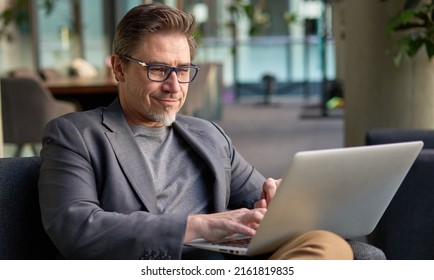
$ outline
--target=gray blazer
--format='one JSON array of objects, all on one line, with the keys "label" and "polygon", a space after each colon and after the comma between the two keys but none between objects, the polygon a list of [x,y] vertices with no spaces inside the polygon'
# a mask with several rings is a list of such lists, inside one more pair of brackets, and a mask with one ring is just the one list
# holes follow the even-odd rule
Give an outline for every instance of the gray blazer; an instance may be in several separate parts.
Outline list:
[{"label": "gray blazer", "polygon": [[[45,129],[41,154],[42,162],[39,181],[39,192],[43,224],[46,231],[65,258],[76,259],[181,259],[183,237],[186,226],[186,216],[177,214],[160,214],[157,209],[154,188],[143,154],[134,137],[124,117],[120,104],[117,99],[108,107],[65,115],[50,122]],[[204,160],[214,175],[213,194],[213,205],[216,212],[243,207],[251,208],[254,202],[259,198],[265,178],[236,151],[227,135],[215,123],[192,117],[178,115],[173,127],[184,139]]]}]

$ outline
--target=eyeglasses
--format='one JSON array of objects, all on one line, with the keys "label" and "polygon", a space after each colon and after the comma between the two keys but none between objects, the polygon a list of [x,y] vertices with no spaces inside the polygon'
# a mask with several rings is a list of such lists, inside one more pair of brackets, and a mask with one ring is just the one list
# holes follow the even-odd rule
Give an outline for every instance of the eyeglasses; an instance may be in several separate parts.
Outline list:
[{"label": "eyeglasses", "polygon": [[198,73],[199,69],[196,65],[192,64],[187,66],[183,66],[173,67],[168,65],[162,64],[148,64],[137,59],[127,56],[123,57],[128,60],[136,63],[146,68],[147,72],[147,78],[152,81],[157,82],[163,82],[167,80],[170,76],[172,72],[175,72],[179,83],[189,83],[193,81]]}]

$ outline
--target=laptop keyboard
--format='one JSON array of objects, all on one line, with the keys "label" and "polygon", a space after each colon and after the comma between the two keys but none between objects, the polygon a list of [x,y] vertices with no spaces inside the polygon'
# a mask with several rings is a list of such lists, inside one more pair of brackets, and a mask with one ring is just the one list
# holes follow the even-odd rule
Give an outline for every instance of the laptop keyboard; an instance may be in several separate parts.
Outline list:
[{"label": "laptop keyboard", "polygon": [[251,240],[251,237],[244,237],[244,238],[225,240],[223,240],[218,242],[214,242],[213,244],[227,246],[243,248],[247,248]]}]

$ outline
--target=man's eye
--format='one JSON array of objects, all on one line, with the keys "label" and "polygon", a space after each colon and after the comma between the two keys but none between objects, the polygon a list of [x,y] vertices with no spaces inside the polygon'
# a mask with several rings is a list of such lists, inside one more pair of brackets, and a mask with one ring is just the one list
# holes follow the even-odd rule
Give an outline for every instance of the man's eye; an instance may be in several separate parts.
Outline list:
[{"label": "man's eye", "polygon": [[167,67],[163,67],[155,66],[150,69],[150,70],[154,72],[166,73],[168,72],[168,68]]}]

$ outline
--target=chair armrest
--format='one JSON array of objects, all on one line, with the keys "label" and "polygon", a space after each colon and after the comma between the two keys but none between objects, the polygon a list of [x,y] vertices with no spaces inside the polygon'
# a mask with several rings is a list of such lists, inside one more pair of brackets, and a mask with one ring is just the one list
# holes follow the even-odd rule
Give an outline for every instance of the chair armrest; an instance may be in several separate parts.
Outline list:
[{"label": "chair armrest", "polygon": [[366,145],[382,144],[391,143],[412,141],[416,141],[420,140],[424,142],[424,149],[434,149],[434,130],[424,129],[404,129],[386,128],[381,129],[376,129],[369,131],[366,135]]}]

